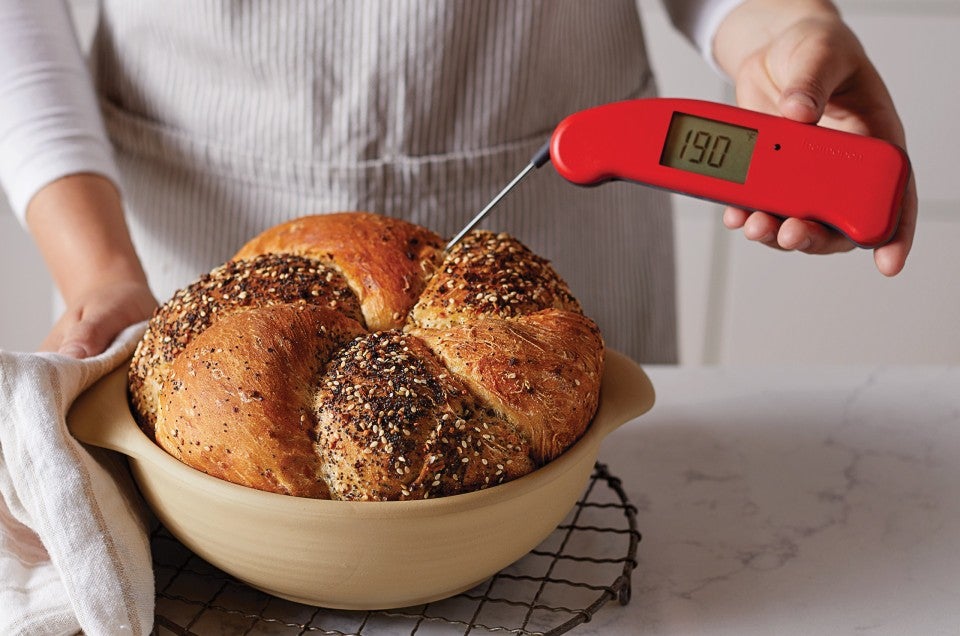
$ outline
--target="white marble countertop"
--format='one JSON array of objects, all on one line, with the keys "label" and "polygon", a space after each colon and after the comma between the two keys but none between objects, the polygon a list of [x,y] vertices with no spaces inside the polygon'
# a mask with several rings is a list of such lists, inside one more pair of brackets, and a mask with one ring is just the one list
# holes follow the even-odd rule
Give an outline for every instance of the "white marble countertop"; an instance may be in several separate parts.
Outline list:
[{"label": "white marble countertop", "polygon": [[600,458],[621,479],[630,499],[638,508],[638,526],[643,535],[630,605],[611,604],[573,633],[682,635],[809,634],[960,635],[960,367],[751,369],[646,367],[658,394],[654,410],[616,431],[605,441]]}]

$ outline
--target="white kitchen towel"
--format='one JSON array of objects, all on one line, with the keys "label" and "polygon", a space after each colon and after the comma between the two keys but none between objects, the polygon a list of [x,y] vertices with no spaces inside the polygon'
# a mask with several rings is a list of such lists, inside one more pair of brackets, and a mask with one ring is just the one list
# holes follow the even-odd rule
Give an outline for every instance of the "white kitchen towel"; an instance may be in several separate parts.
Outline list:
[{"label": "white kitchen towel", "polygon": [[123,458],[112,452],[84,447],[71,436],[66,425],[66,414],[74,400],[97,380],[127,360],[145,328],[143,322],[124,331],[105,353],[82,361],[49,353],[19,353],[0,351],[0,567],[0,635],[76,634],[81,631],[90,636],[122,634],[145,635],[152,629],[154,609],[154,583],[144,505],[136,495]]}]

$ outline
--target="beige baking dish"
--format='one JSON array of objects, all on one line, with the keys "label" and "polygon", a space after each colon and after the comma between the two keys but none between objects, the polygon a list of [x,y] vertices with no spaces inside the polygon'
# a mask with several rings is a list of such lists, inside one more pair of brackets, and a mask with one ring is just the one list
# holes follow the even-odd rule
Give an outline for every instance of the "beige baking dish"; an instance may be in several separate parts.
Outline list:
[{"label": "beige baking dish", "polygon": [[255,588],[297,602],[340,609],[380,609],[413,605],[444,598],[470,588],[526,554],[548,536],[580,497],[594,466],[602,440],[615,428],[651,409],[654,399],[653,387],[642,369],[623,355],[608,351],[598,413],[584,437],[559,458],[523,478],[482,491],[432,500],[389,502],[346,502],[306,499],[258,491],[214,478],[180,463],[150,441],[136,425],[129,412],[125,395],[125,366],[100,381],[78,399],[68,416],[69,429],[80,441],[127,454],[133,475],[150,507],[168,530],[200,557]]}]

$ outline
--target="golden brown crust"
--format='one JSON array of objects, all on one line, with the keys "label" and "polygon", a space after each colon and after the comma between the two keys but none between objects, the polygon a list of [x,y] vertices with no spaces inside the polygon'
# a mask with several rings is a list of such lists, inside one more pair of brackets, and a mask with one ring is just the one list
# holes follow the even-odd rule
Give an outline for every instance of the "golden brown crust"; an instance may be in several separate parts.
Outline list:
[{"label": "golden brown crust", "polygon": [[604,355],[602,336],[549,263],[509,236],[475,231],[442,260],[442,241],[431,232],[408,223],[362,212],[303,218],[271,229],[242,247],[234,259],[179,292],[154,315],[131,363],[128,383],[131,406],[141,426],[171,455],[211,475],[260,489],[299,496],[355,500],[388,500],[436,497],[480,489],[522,476],[559,455],[583,434],[597,407]]},{"label": "golden brown crust", "polygon": [[366,213],[357,212],[307,216],[271,228],[244,245],[234,258],[246,258],[265,253],[291,253],[309,256],[340,271],[360,301],[367,327],[373,332],[400,327],[442,257],[443,243],[440,237],[431,231],[402,220]]},{"label": "golden brown crust", "polygon": [[487,231],[474,231],[466,236],[450,253],[427,285],[411,313],[411,322],[422,327],[441,328],[449,325],[469,322],[479,317],[511,318],[550,308],[565,309],[580,313],[581,308],[564,281],[555,272],[549,262],[536,255],[517,240],[505,234],[497,234]]},{"label": "golden brown crust", "polygon": [[263,254],[247,260],[231,260],[178,292],[156,312],[134,354],[128,377],[128,385],[133,411],[141,427],[152,438],[159,395],[172,362],[196,336],[204,331],[216,320],[242,309],[283,304],[309,304],[337,310],[356,320],[361,320],[359,304],[341,276],[335,271],[313,260],[294,255]]},{"label": "golden brown crust", "polygon": [[313,389],[332,354],[365,331],[359,323],[334,310],[299,304],[288,304],[235,312],[217,321],[194,339],[173,362],[160,405],[156,436],[158,444],[182,462],[217,477],[263,490],[308,497],[329,498],[329,493],[313,453],[315,420],[312,397]]},{"label": "golden brown crust", "polygon": [[424,341],[454,375],[459,376],[475,394],[517,426],[530,445],[534,461],[543,464],[555,458],[583,434],[597,408],[603,364],[603,343],[596,325],[581,314],[563,310],[549,309],[516,319],[484,318],[442,329],[412,329],[411,333]]},{"label": "golden brown crust", "polygon": [[373,333],[354,342],[331,364],[318,392],[318,454],[327,458],[325,476],[334,499],[385,500],[434,497],[479,489],[526,474],[534,468],[528,446],[515,427],[481,404],[456,377],[452,376],[419,340],[396,331]]}]

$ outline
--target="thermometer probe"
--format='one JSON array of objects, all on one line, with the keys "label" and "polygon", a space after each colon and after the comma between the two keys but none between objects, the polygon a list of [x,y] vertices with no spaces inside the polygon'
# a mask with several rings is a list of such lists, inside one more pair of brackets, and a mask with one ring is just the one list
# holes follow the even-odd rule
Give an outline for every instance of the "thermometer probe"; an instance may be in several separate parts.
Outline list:
[{"label": "thermometer probe", "polygon": [[863,248],[878,247],[891,239],[898,223],[901,204],[910,169],[906,153],[897,146],[878,139],[801,123],[732,106],[693,99],[652,98],[614,102],[575,113],[561,121],[549,139],[525,168],[446,245],[452,249],[526,174],[550,161],[561,176],[576,185],[591,186],[614,180],[631,181],[744,209],[813,221],[832,227]]}]

